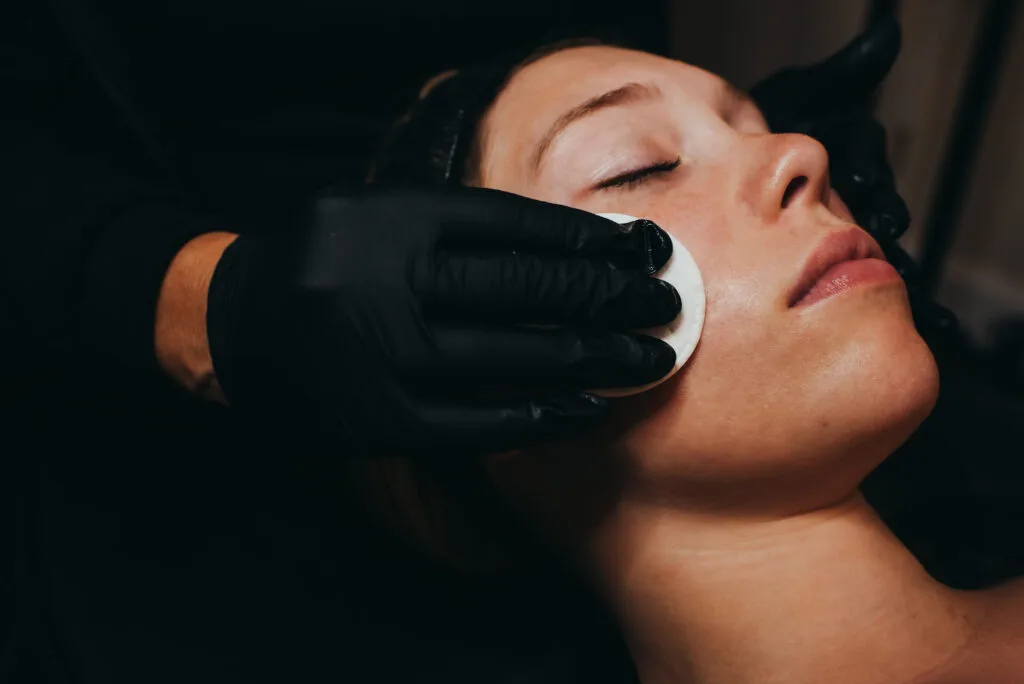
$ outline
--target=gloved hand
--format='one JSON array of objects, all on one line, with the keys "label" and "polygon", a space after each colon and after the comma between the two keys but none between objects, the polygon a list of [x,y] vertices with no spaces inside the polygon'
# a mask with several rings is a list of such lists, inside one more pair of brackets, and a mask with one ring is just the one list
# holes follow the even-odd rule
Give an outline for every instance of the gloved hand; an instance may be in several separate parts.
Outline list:
[{"label": "gloved hand", "polygon": [[668,284],[650,277],[672,254],[669,237],[650,221],[623,226],[585,212],[490,190],[459,188],[437,192],[387,192],[354,197],[328,191],[318,198],[293,232],[281,237],[239,236],[219,261],[209,289],[207,323],[211,354],[218,381],[230,405],[255,415],[330,435],[341,451],[358,455],[437,455],[494,453],[582,430],[601,418],[609,403],[584,390],[645,384],[664,376],[675,362],[673,349],[657,339],[621,331],[664,324],[679,314],[680,295]]},{"label": "gloved hand", "polygon": [[878,241],[907,284],[916,320],[922,331],[945,333],[955,330],[956,319],[950,312],[930,299],[920,286],[918,266],[896,241],[909,227],[910,217],[905,203],[896,190],[894,176],[887,157],[885,131],[872,114],[874,92],[890,70],[899,52],[901,39],[899,26],[893,14],[888,14],[834,55],[814,65],[781,70],[755,85],[749,93],[761,109],[773,131],[804,133],[819,140],[829,152],[831,184],[850,209],[858,223]]}]

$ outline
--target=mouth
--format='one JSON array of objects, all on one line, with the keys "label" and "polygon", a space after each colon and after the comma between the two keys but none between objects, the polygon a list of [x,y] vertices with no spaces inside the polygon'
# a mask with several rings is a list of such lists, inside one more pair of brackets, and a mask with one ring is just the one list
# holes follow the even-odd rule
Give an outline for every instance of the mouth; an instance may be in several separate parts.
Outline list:
[{"label": "mouth", "polygon": [[859,285],[881,281],[900,280],[899,274],[886,260],[881,248],[866,232],[855,226],[848,229],[831,233],[821,240],[806,260],[800,276],[790,291],[787,300],[789,308],[801,307],[847,291]]}]

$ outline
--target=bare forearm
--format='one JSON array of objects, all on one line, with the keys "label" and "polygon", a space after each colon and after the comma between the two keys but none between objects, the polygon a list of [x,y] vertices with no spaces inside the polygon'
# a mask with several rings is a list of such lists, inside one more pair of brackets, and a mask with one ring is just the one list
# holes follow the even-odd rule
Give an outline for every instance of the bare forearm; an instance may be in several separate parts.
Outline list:
[{"label": "bare forearm", "polygon": [[192,393],[206,398],[223,402],[224,398],[216,379],[208,342],[206,320],[209,285],[218,261],[226,248],[238,236],[232,233],[216,232],[202,235],[193,239],[180,250],[171,264],[164,278],[157,306],[155,329],[155,350],[160,365],[172,378]]}]

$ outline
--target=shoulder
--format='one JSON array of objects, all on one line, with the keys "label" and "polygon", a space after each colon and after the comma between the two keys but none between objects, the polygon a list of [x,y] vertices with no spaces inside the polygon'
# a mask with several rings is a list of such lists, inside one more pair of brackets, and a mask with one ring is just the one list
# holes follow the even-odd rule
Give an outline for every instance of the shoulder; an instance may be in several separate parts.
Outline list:
[{"label": "shoulder", "polygon": [[941,677],[935,679],[934,684],[1018,684],[1024,681],[1024,579],[1009,582],[975,594],[978,610],[977,630],[975,636],[956,661],[956,665]]},{"label": "shoulder", "polygon": [[1024,659],[1024,648],[1020,648],[1024,641],[1024,578],[1005,583],[983,593],[982,599],[986,608],[987,626],[992,634],[1003,634],[1018,638],[1017,645],[1021,650]]}]

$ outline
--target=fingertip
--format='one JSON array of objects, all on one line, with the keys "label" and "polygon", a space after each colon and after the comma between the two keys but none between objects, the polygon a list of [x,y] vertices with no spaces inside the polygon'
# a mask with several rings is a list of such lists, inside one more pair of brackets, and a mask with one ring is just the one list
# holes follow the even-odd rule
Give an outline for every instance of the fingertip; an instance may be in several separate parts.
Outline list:
[{"label": "fingertip", "polygon": [[901,46],[901,27],[893,14],[887,14],[856,38],[837,55],[840,69],[848,73],[850,77],[862,83],[864,87],[873,89],[891,69],[899,53]]},{"label": "fingertip", "polygon": [[902,43],[902,32],[901,27],[894,14],[888,13],[871,27],[866,38],[863,50],[868,55],[873,55],[873,59],[883,73],[887,73],[896,59],[900,51]]},{"label": "fingertip", "polygon": [[666,325],[676,319],[682,310],[682,298],[675,286],[667,281],[654,277],[648,277],[647,290],[650,294],[647,299],[634,305],[637,312],[637,324],[634,328],[643,328]]},{"label": "fingertip", "polygon": [[665,301],[665,308],[664,319],[661,324],[666,324],[678,317],[682,310],[682,298],[676,287],[670,283],[666,281],[658,279],[657,281],[662,289],[666,294],[664,295]]},{"label": "fingertip", "polygon": [[649,274],[653,274],[662,269],[671,257],[673,252],[673,246],[671,238],[668,233],[655,223],[647,219],[642,219],[640,222],[645,233],[649,266],[648,267]]},{"label": "fingertip", "polygon": [[635,269],[647,275],[653,275],[663,268],[672,256],[673,246],[671,238],[666,231],[649,219],[639,219],[621,224],[613,222],[615,233],[610,245],[612,252],[611,257],[617,266],[625,268]]},{"label": "fingertip", "polygon": [[883,14],[874,22],[870,28],[872,40],[883,45],[884,49],[891,50],[894,45],[898,50],[902,40],[902,29],[894,11],[888,11]]},{"label": "fingertip", "polygon": [[882,243],[889,243],[898,240],[908,229],[910,222],[909,211],[904,200],[893,190],[888,192],[880,192],[878,198],[874,200],[866,210],[868,216],[866,224],[868,231],[877,240]]},{"label": "fingertip", "polygon": [[630,325],[626,326],[631,329],[640,329],[666,325],[670,323],[677,318],[682,310],[682,299],[677,289],[670,283],[655,277],[645,276],[642,290],[643,298],[629,304],[629,308],[631,315],[629,319]]},{"label": "fingertip", "polygon": [[665,342],[656,338],[650,338],[650,343],[655,349],[650,356],[652,357],[650,369],[653,376],[652,381],[659,380],[665,377],[673,368],[675,364],[677,356],[674,348]]}]

